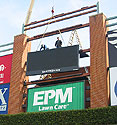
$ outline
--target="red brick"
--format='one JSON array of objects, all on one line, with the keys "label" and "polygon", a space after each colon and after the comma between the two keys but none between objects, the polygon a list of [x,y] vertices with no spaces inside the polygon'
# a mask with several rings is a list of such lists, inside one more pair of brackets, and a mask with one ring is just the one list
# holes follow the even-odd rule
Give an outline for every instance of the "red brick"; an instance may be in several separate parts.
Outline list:
[{"label": "red brick", "polygon": [[8,108],[8,114],[16,114],[21,112],[25,112],[24,111],[22,108],[23,98],[22,99],[23,95],[23,85],[25,78],[28,82],[28,77],[26,75],[25,69],[26,70],[24,67],[25,67],[25,63],[27,60],[27,54],[30,50],[31,46],[31,43],[27,43],[27,36],[24,34],[20,34],[22,35],[15,36],[14,41],[13,55],[12,60],[11,78],[10,83],[9,101]]},{"label": "red brick", "polygon": [[105,22],[106,17],[102,14],[97,14],[99,15],[91,16],[90,19],[90,58],[91,56],[90,61],[91,64],[90,67],[91,87],[90,93],[91,99],[91,108],[102,107],[108,106],[109,98],[109,88],[108,90],[109,84],[109,77],[107,69],[108,65],[109,67],[108,60],[108,42],[106,38],[107,29],[106,28],[106,20]]}]

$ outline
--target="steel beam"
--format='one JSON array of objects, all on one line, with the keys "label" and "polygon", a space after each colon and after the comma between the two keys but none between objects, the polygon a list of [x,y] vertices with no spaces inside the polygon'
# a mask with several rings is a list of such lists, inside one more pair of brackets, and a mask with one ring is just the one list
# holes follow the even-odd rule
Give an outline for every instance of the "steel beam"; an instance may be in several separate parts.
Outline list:
[{"label": "steel beam", "polygon": [[27,82],[26,85],[40,84],[44,83],[48,82],[47,83],[55,81],[63,80],[75,78],[85,77],[90,76],[90,73],[77,73],[79,74],[65,76],[52,78],[53,79],[46,79],[38,81],[32,82]]},{"label": "steel beam", "polygon": [[106,27],[109,27],[117,25],[117,21],[116,23],[114,23],[106,25]]},{"label": "steel beam", "polygon": [[9,51],[14,49],[12,48],[9,49],[1,50],[0,53],[3,52]]},{"label": "steel beam", "polygon": [[43,19],[39,21],[32,22],[26,25],[25,26],[25,27],[39,23],[47,21],[53,19],[61,17],[72,14],[78,12],[90,9],[96,7],[97,7],[97,5],[94,5],[85,7],[82,8],[71,12],[63,13],[53,16],[55,17],[46,18],[48,19]]},{"label": "steel beam", "polygon": [[[49,37],[50,36],[59,34],[61,31],[61,33],[68,32],[73,30],[82,28],[90,26],[89,25],[89,23],[85,23],[87,24],[81,24],[69,27],[62,29],[50,32],[43,34],[42,34],[35,36],[32,37],[27,39],[27,42],[38,39],[42,38],[44,36],[45,37]],[[59,33],[59,31],[60,31],[60,32]]]},{"label": "steel beam", "polygon": [[97,12],[99,15],[99,0],[97,3]]},{"label": "steel beam", "polygon": [[6,46],[13,45],[13,41],[12,43],[8,43],[6,44],[0,45],[0,47],[5,47]]},{"label": "steel beam", "polygon": [[25,31],[39,27],[43,26],[54,23],[62,21],[76,17],[87,14],[98,11],[96,9],[94,10],[89,11],[82,13],[78,14],[67,17],[60,19],[49,22],[38,25],[31,27],[23,29],[25,30]]},{"label": "steel beam", "polygon": [[115,19],[117,18],[117,16],[112,17],[106,18],[106,21],[110,20]]}]

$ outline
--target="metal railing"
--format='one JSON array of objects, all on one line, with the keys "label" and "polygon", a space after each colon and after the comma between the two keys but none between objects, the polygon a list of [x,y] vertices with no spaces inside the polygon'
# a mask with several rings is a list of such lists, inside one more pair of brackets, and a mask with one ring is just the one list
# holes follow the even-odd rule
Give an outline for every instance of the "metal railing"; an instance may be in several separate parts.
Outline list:
[{"label": "metal railing", "polygon": [[[117,16],[112,16],[114,17],[110,17],[106,19],[106,21],[113,20],[113,19],[117,19]],[[106,27],[109,27],[117,25],[117,21],[116,23],[108,24],[107,23]]]},{"label": "metal railing", "polygon": [[[0,56],[1,54],[1,53],[6,52],[13,50],[13,47],[8,47],[10,48],[0,50]],[[9,43],[0,45],[0,49],[4,47],[6,48],[7,47],[14,44],[13,43],[14,42]],[[3,54],[2,55],[3,57]]]}]

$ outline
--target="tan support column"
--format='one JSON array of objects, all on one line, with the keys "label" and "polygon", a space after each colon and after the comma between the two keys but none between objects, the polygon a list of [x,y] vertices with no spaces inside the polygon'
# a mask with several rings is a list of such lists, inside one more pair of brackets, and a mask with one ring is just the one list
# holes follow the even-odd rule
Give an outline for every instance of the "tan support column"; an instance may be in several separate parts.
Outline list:
[{"label": "tan support column", "polygon": [[109,67],[108,56],[108,42],[106,38],[107,29],[106,26],[106,20],[105,22],[106,17],[102,14],[98,14],[90,17],[90,58],[90,68],[91,86],[90,94],[91,98],[91,108],[102,107],[108,106],[109,102],[109,73],[107,69],[108,65]]},{"label": "tan support column", "polygon": [[23,89],[24,80],[27,80],[28,82],[28,77],[26,77],[26,68],[27,54],[30,50],[31,46],[31,43],[27,43],[27,36],[24,34],[20,34],[22,35],[15,36],[14,39],[14,46],[13,50],[12,65],[11,73],[10,88],[9,97],[8,110],[8,114],[16,114],[22,112],[24,112],[24,109],[22,108],[23,96],[23,91],[24,87]]}]

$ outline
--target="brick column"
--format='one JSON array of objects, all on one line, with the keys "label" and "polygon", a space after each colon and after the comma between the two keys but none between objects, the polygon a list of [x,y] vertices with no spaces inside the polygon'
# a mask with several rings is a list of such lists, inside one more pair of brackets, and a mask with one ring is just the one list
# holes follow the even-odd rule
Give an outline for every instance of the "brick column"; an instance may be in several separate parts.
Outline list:
[{"label": "brick column", "polygon": [[23,88],[24,90],[23,86],[24,80],[27,80],[28,82],[28,77],[26,77],[26,63],[25,63],[27,60],[27,54],[29,50],[30,52],[31,44],[32,43],[27,43],[26,40],[27,40],[27,36],[24,34],[20,34],[22,35],[15,36],[14,39],[14,46],[13,51],[12,64],[11,73],[10,88],[9,97],[8,110],[8,114],[15,114],[17,113],[24,112],[24,109],[22,108],[23,96]]},{"label": "brick column", "polygon": [[109,102],[109,73],[107,69],[108,65],[109,67],[108,56],[108,42],[106,38],[107,29],[106,26],[106,20],[105,22],[106,17],[102,14],[98,14],[90,17],[90,58],[91,56],[90,61],[91,64],[90,67],[91,87],[90,93],[91,99],[91,108],[102,107],[108,106]]}]

